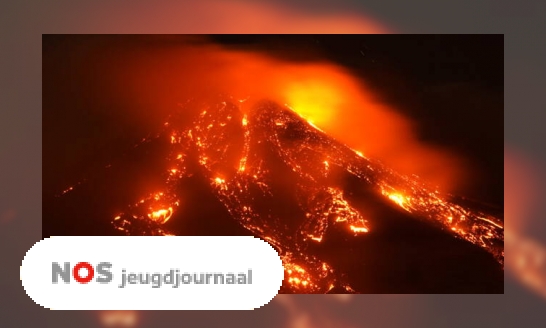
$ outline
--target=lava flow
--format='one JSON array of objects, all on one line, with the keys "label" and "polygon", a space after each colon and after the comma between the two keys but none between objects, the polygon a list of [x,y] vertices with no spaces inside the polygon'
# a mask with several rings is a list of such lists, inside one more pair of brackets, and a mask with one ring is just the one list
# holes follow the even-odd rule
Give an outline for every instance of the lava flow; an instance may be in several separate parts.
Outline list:
[{"label": "lava flow", "polygon": [[[265,240],[278,250],[284,264],[286,277],[283,288],[292,293],[354,292],[343,276],[330,264],[311,254],[308,250],[314,244],[322,243],[328,232],[336,226],[350,236],[365,235],[374,229],[373,220],[352,205],[335,179],[341,172],[351,175],[396,207],[416,218],[430,222],[460,238],[485,249],[502,265],[504,261],[504,230],[502,220],[473,209],[429,186],[416,177],[398,174],[381,163],[367,157],[329,136],[287,106],[268,101],[251,102],[226,96],[206,102],[191,101],[182,106],[179,113],[172,114],[156,137],[169,143],[168,168],[163,189],[152,193],[130,205],[124,212],[116,215],[112,222],[115,228],[128,235],[174,235],[164,225],[175,216],[183,200],[179,194],[180,185],[197,170],[208,179],[211,190],[228,211],[233,219],[254,235]],[[181,123],[180,113],[195,112],[195,121],[187,127]]]}]

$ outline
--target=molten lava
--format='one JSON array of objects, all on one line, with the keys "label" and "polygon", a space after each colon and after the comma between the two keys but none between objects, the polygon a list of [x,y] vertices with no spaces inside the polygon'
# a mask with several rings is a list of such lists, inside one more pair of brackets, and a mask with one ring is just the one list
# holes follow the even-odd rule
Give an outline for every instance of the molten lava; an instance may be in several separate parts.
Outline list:
[{"label": "molten lava", "polygon": [[157,137],[170,143],[170,153],[167,158],[169,170],[165,176],[165,188],[129,206],[112,221],[115,227],[126,234],[163,235],[173,234],[163,226],[180,205],[178,191],[183,179],[193,173],[189,167],[197,166],[210,182],[210,188],[234,219],[251,233],[267,241],[279,252],[285,268],[285,289],[290,292],[303,293],[326,293],[336,288],[349,292],[354,291],[330,264],[319,259],[308,252],[313,243],[321,243],[331,227],[342,227],[346,233],[357,236],[364,235],[373,230],[373,218],[366,217],[348,201],[342,189],[338,186],[333,170],[350,174],[392,203],[413,216],[435,224],[457,236],[488,251],[502,265],[504,260],[504,228],[500,219],[458,204],[417,178],[402,175],[354,150],[319,130],[288,107],[267,101],[256,102],[248,109],[244,103],[229,96],[203,102],[191,102],[181,107],[180,112],[197,112],[193,125],[182,129],[177,114],[172,115]]}]

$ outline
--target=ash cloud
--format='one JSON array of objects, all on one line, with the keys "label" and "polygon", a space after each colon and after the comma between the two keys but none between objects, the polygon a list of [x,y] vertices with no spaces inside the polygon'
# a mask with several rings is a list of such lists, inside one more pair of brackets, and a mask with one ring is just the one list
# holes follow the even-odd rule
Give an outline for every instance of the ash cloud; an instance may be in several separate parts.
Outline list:
[{"label": "ash cloud", "polygon": [[148,38],[144,37],[126,38],[117,43],[116,38],[100,37],[80,48],[91,77],[95,76],[94,84],[127,111],[117,114],[137,125],[148,125],[163,119],[176,104],[191,98],[205,97],[221,93],[228,94],[238,99],[246,99],[245,108],[251,108],[253,102],[266,98],[289,106],[306,119],[338,140],[369,157],[380,159],[387,165],[405,174],[414,174],[447,192],[458,188],[465,175],[464,161],[456,154],[425,144],[418,139],[418,125],[387,103],[379,92],[344,68],[331,62],[315,60],[289,60],[286,55],[291,51],[295,54],[300,50],[267,51],[229,48],[215,44],[203,37],[165,36],[161,38]]}]

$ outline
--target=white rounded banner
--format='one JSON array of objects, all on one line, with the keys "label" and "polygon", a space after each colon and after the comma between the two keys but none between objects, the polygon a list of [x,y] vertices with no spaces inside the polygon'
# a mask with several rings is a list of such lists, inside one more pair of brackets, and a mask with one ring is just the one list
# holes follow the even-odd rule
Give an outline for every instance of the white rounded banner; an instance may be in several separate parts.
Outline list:
[{"label": "white rounded banner", "polygon": [[250,236],[58,236],[44,239],[35,244],[26,254],[21,267],[22,284],[29,297],[41,306],[55,310],[252,310],[268,304],[278,293],[284,277],[282,262],[276,250],[263,240]]}]

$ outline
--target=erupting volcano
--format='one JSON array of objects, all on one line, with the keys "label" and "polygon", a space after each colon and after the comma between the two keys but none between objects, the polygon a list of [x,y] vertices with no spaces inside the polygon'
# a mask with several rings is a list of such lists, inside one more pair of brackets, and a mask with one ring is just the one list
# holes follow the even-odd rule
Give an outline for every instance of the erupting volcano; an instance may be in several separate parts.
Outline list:
[{"label": "erupting volcano", "polygon": [[[225,207],[233,219],[252,234],[269,242],[280,254],[286,269],[285,292],[306,293],[355,292],[342,273],[313,252],[313,247],[327,240],[331,230],[336,230],[347,238],[366,238],[381,217],[369,216],[354,206],[346,193],[346,181],[350,180],[377,197],[382,198],[413,218],[423,220],[485,250],[502,265],[504,256],[502,220],[457,203],[453,197],[443,195],[415,177],[400,175],[382,164],[330,137],[287,106],[264,100],[252,103],[226,96],[207,101],[189,101],[172,114],[158,133],[143,140],[142,144],[157,144],[167,150],[163,187],[131,204],[121,213],[116,214],[112,221],[113,226],[127,235],[170,235],[177,234],[165,227],[170,220],[184,220],[183,215],[177,215],[184,202],[180,192],[195,173],[205,177],[211,191]],[[183,120],[193,112],[193,123],[189,125]]]},{"label": "erupting volcano", "polygon": [[[411,109],[402,114],[376,87],[373,81],[361,80],[354,71],[324,59],[306,60],[270,56],[264,51],[232,50],[213,44],[173,39],[129,39],[89,37],[80,50],[78,42],[52,42],[44,61],[47,81],[44,92],[46,155],[47,187],[44,192],[44,235],[252,235],[270,243],[279,252],[285,268],[285,279],[280,293],[503,293],[504,283],[504,214],[497,201],[491,206],[457,195],[467,180],[463,156],[439,149],[465,133],[455,152],[476,139],[476,127],[492,121],[499,108],[492,105],[487,113],[478,92],[465,94],[483,109],[483,121],[471,122],[473,109],[440,101],[437,94],[458,92],[460,85],[435,91],[434,71],[451,81],[452,71],[442,69],[450,64],[442,61],[420,79],[428,89],[417,84],[414,89],[421,93],[412,100],[381,65],[376,67],[374,59],[365,59],[365,68],[383,90],[395,88],[394,94]],[[492,122],[488,144],[492,150],[477,156],[476,162],[487,160],[486,170],[493,167],[498,131]],[[394,40],[363,39],[386,49],[398,42],[409,46],[415,43],[402,37]],[[423,140],[416,134],[417,122],[434,126],[432,137]],[[347,44],[348,53],[354,50],[352,39],[336,42],[326,38],[317,41],[332,42],[332,53],[339,54],[338,47]],[[468,195],[477,198],[499,189],[486,183],[483,191]],[[413,73],[434,64],[429,59]],[[69,149],[60,151],[59,143],[66,143]],[[57,158],[71,164],[57,165]],[[79,135],[79,140],[69,140],[71,135]],[[100,73],[88,67],[101,67]],[[369,53],[359,50],[358,57]],[[457,115],[459,121],[449,125]]]}]

